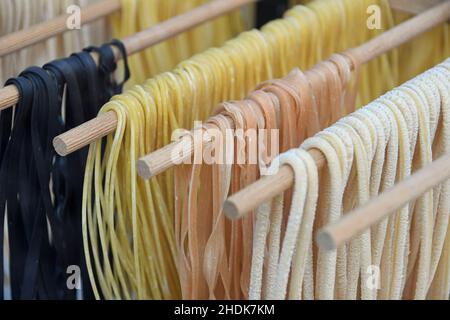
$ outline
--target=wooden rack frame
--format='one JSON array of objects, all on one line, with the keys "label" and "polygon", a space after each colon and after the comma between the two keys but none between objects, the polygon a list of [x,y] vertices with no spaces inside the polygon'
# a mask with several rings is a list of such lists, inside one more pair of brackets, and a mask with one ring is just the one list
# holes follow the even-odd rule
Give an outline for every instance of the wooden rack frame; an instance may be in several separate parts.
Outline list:
[{"label": "wooden rack frame", "polygon": [[325,227],[318,232],[316,241],[320,247],[327,250],[332,250],[337,248],[346,242],[359,235],[372,226],[411,202],[415,200],[434,187],[450,179],[450,154],[442,157],[421,169],[406,179],[400,182],[389,190],[377,197],[373,199],[363,206],[358,208],[352,212],[344,215],[344,217],[335,223]]},{"label": "wooden rack frame", "polygon": [[[66,23],[70,15],[68,14],[63,14],[51,20],[38,24],[27,29],[12,33],[1,38],[0,39],[0,57],[7,55],[45,40],[68,31]],[[81,25],[84,25],[94,21],[98,20],[111,14],[120,11],[121,7],[121,0],[103,0],[89,6],[82,8],[80,13]]]}]

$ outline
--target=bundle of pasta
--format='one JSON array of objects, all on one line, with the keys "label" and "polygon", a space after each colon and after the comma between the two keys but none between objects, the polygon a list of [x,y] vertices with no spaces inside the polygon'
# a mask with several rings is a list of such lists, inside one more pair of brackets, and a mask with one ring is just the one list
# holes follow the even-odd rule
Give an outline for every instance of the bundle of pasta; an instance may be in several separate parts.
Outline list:
[{"label": "bundle of pasta", "polygon": [[[323,226],[339,219],[344,214],[363,204],[434,160],[450,151],[449,113],[450,109],[450,59],[388,93],[304,142],[300,148],[291,150],[280,156],[278,163],[291,166],[295,173],[294,193],[289,215],[282,217],[280,209],[283,205],[283,197],[279,196],[272,204],[261,206],[257,215],[253,256],[250,298],[257,299],[424,299],[447,299],[450,285],[449,264],[449,211],[450,183],[446,182],[423,195],[413,203],[401,209],[337,250],[327,251],[315,247],[312,242],[313,234]],[[308,150],[320,150],[326,159],[328,165],[319,172]],[[376,274],[380,281],[372,281],[372,270],[381,270]]]},{"label": "bundle of pasta", "polygon": [[[369,4],[378,4],[382,10],[385,29],[393,26],[387,1],[380,0],[346,1],[316,0],[307,6],[298,6],[287,12],[284,18],[268,23],[261,31],[255,30],[243,33],[220,48],[212,48],[181,63],[175,70],[158,75],[141,86],[132,87],[128,92],[115,98],[102,109],[101,113],[114,110],[119,118],[116,133],[106,139],[104,155],[100,141],[91,146],[86,170],[83,206],[85,249],[94,291],[100,285],[103,296],[107,298],[173,298],[181,296],[178,272],[174,222],[174,205],[173,172],[168,172],[148,182],[143,181],[136,176],[136,162],[138,158],[168,144],[173,130],[182,127],[191,127],[194,120],[206,120],[216,105],[222,101],[242,99],[258,84],[266,80],[282,77],[295,67],[306,69],[334,53],[359,44],[379,34],[383,30],[367,30],[366,25],[366,9]],[[361,77],[363,85],[359,92],[359,103],[375,98],[398,83],[398,64],[397,53],[393,52],[374,61],[362,70]],[[415,59],[412,53],[402,64]],[[178,199],[187,203],[188,199]]]},{"label": "bundle of pasta", "polygon": [[[248,299],[254,219],[253,212],[238,221],[231,221],[225,218],[222,205],[229,194],[237,191],[254,182],[262,174],[267,173],[267,167],[280,150],[284,151],[299,144],[306,138],[340,118],[350,110],[354,110],[355,86],[351,86],[353,77],[351,72],[350,59],[359,65],[349,54],[345,56],[336,54],[326,61],[319,63],[305,74],[296,68],[287,77],[266,82],[244,100],[240,101],[223,103],[199,132],[199,127],[191,134],[194,138],[200,135],[212,141],[205,148],[194,140],[194,165],[179,166],[175,173],[176,208],[175,227],[179,255],[178,264],[184,299]],[[327,91],[325,95],[320,91]]]},{"label": "bundle of pasta", "polygon": [[[130,57],[131,80],[127,83],[128,87],[142,83],[147,79],[163,72],[171,70],[178,63],[210,47],[220,45],[237,34],[243,31],[243,23],[239,10],[229,14],[221,16],[210,22],[201,25],[178,36],[151,47]],[[170,18],[181,14],[207,3],[211,0],[155,0],[151,1],[143,0],[122,0],[122,11],[113,17],[112,23],[114,37],[121,39],[153,26]]]}]

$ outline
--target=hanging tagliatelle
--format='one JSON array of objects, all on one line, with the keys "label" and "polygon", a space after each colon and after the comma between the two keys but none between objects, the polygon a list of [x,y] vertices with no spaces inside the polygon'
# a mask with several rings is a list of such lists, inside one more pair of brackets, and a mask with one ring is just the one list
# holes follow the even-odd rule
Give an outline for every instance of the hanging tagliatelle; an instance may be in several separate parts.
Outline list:
[{"label": "hanging tagliatelle", "polygon": [[[84,283],[83,288],[83,296],[89,298],[91,293],[82,252],[81,215],[82,180],[87,150],[82,150],[67,157],[57,157],[51,143],[54,137],[59,133],[94,117],[102,105],[108,101],[112,95],[122,92],[123,83],[117,83],[114,76],[116,66],[112,46],[116,47],[124,59],[125,69],[127,75],[125,47],[118,40],[98,48],[92,47],[80,53],[75,53],[68,58],[53,61],[46,64],[43,68],[31,67],[22,72],[19,77],[8,80],[7,84],[15,85],[19,91],[21,98],[15,109],[9,108],[0,113],[0,178],[1,184],[9,187],[0,189],[0,239],[2,239],[5,231],[8,238],[9,262],[6,266],[11,274],[10,294],[13,299],[77,299],[77,293],[67,285],[66,272],[72,266],[79,266]],[[92,50],[98,54],[98,67],[91,54]],[[0,261],[3,261],[4,254],[3,247],[0,247]],[[3,275],[4,263],[0,267],[0,274]],[[0,287],[3,288],[3,277],[0,277]],[[8,228],[4,228],[5,217]]]},{"label": "hanging tagliatelle", "polygon": [[[130,57],[131,79],[128,83],[128,86],[141,83],[147,79],[158,74],[172,69],[181,61],[210,47],[220,45],[232,37],[243,31],[243,23],[240,16],[239,10],[233,13],[219,17],[212,21],[201,25],[180,35],[156,45]],[[170,18],[181,14],[207,3],[211,0],[190,0],[181,2],[176,0],[156,0],[152,1],[140,0],[121,0],[122,6],[121,12],[112,18],[113,33],[115,38],[121,39],[158,24]]]},{"label": "hanging tagliatelle", "polygon": [[[188,245],[176,237],[187,230],[176,230],[181,225],[175,221],[174,198],[179,195],[173,188],[173,172],[168,172],[146,183],[136,176],[136,162],[138,158],[168,144],[175,129],[182,127],[192,127],[193,121],[207,119],[216,105],[223,101],[242,99],[260,82],[284,76],[295,67],[306,69],[334,53],[359,44],[379,34],[383,30],[366,30],[366,7],[371,4],[378,4],[382,9],[386,29],[393,26],[387,1],[363,1],[363,5],[355,5],[354,1],[342,0],[338,1],[318,0],[307,6],[299,6],[287,12],[284,19],[275,20],[263,27],[261,31],[255,30],[243,33],[220,48],[212,48],[181,63],[172,71],[161,74],[147,81],[144,85],[131,87],[125,94],[114,98],[101,112],[115,111],[118,118],[117,132],[106,139],[104,155],[100,141],[91,145],[85,177],[83,209],[84,244],[93,285],[98,297],[111,298],[145,298],[180,297],[186,279],[178,279],[183,276],[177,268],[177,240],[180,246]],[[378,84],[374,87],[363,85],[358,96],[360,101],[369,101],[398,83],[398,62],[395,52],[371,62],[372,68],[363,68],[361,78]],[[242,285],[243,290],[239,289],[240,275],[236,275],[233,286],[236,296],[246,292],[245,276]],[[188,271],[200,274],[199,268],[208,267],[197,264],[193,266],[187,263]],[[319,112],[327,126],[332,119],[325,109]],[[184,206],[192,203],[192,199],[184,198],[178,200]],[[233,263],[239,265],[239,252],[233,252]],[[340,19],[327,19],[323,10]],[[208,281],[216,282],[214,271]],[[415,58],[413,53],[404,63]],[[202,190],[213,192],[204,185]],[[195,239],[191,239],[195,250]],[[340,41],[330,41],[339,37]],[[354,37],[355,29],[359,36]],[[219,287],[217,292],[224,292]]]},{"label": "hanging tagliatelle", "polygon": [[[450,59],[399,87],[304,142],[300,148],[281,155],[280,163],[289,165],[295,172],[294,194],[289,216],[282,217],[278,208],[283,202],[282,195],[274,200],[272,208],[267,203],[260,208],[256,220],[250,297],[254,299],[413,299],[447,299],[450,283],[448,268],[449,212],[448,208],[449,186],[448,181],[426,193],[410,205],[403,208],[337,250],[325,251],[312,245],[313,234],[325,224],[333,223],[345,213],[367,202],[370,197],[377,195],[449,151],[450,72]],[[314,149],[321,151],[329,165],[319,171],[306,152]],[[373,282],[371,269],[378,268],[379,281]],[[302,280],[295,272],[302,269],[305,276]],[[309,213],[315,206],[313,223]],[[305,205],[305,198],[313,202],[309,207]],[[311,257],[306,260],[306,268],[304,256],[308,253]],[[280,227],[283,223],[288,223],[284,230]],[[316,175],[320,173],[319,188]],[[302,259],[293,258],[303,254]]]},{"label": "hanging tagliatelle", "polygon": [[[286,150],[300,143],[306,138],[346,114],[347,110],[354,110],[355,88],[349,88],[352,78],[350,62],[344,55],[334,55],[328,60],[320,63],[304,74],[296,68],[285,78],[268,81],[260,86],[259,90],[252,92],[245,100],[223,103],[216,111],[216,115],[209,119],[201,131],[201,136],[213,136],[216,141],[204,148],[196,141],[194,165],[179,166],[176,170],[175,179],[175,225],[178,251],[179,255],[178,264],[184,299],[249,299],[249,290],[251,246],[253,235],[253,215],[249,214],[240,221],[231,222],[224,217],[222,204],[230,193],[234,193],[257,180],[279,150]],[[195,139],[199,131],[197,127],[191,135]],[[210,154],[219,154],[225,157],[211,158]],[[231,127],[237,133],[229,136]],[[285,211],[281,207],[277,209],[280,215]],[[355,59],[351,58],[358,70],[359,66]],[[265,289],[273,293],[270,285]],[[273,136],[274,130],[280,134]],[[328,91],[325,95],[320,91]],[[199,160],[197,155],[204,157]]]}]

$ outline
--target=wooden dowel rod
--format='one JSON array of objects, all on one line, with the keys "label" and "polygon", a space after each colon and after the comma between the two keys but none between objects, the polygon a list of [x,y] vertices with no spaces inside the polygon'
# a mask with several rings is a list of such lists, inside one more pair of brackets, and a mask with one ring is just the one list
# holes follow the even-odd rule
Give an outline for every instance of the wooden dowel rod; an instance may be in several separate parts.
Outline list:
[{"label": "wooden dowel rod", "polygon": [[[391,29],[373,40],[351,51],[362,56],[363,57],[363,62],[367,62],[386,51],[383,46],[379,47],[377,44],[380,42],[389,49],[396,46],[411,38],[407,35],[404,35],[406,29],[402,26],[407,22],[403,23],[403,24]],[[176,163],[172,157],[173,150],[180,147],[179,143],[173,143],[140,159],[138,163],[138,173],[142,178],[147,179],[159,174],[172,167]],[[424,15],[421,15],[412,19],[414,25],[418,25],[418,29],[422,31],[422,32],[431,27],[431,24],[427,23],[427,24],[422,23]],[[442,7],[440,8],[433,8],[431,12],[433,16],[437,11],[442,12]],[[449,2],[446,7],[446,17],[450,15]],[[431,21],[434,21],[430,17],[430,11],[426,14],[425,18]],[[279,181],[292,181],[292,179],[285,180],[280,177]],[[233,210],[233,205],[230,203],[230,210]],[[408,29],[410,26],[412,22],[408,21]],[[446,21],[442,17],[440,21]],[[189,145],[184,147],[189,149]],[[252,199],[250,194],[248,199]],[[365,51],[369,52],[364,55]],[[288,171],[282,171],[285,173]]]},{"label": "wooden dowel rod", "polygon": [[[63,14],[49,21],[44,22],[24,30],[19,31],[0,38],[0,57],[25,48],[67,31],[66,23],[70,14]],[[84,25],[102,18],[120,10],[121,6],[120,0],[104,0],[81,9],[81,24]],[[424,11],[428,8],[446,0],[390,0],[390,5],[393,9],[405,12],[416,14]],[[180,32],[189,27],[189,18],[179,24],[179,28]],[[160,36],[164,37],[166,31],[162,30]],[[149,39],[149,37],[144,37]]]},{"label": "wooden dowel rod", "polygon": [[[368,61],[385,52],[392,48],[405,42],[412,38],[409,33],[416,35],[422,33],[446,20],[450,15],[450,3],[447,2],[436,7],[434,7],[419,15],[414,17],[407,21],[389,30],[365,44],[358,48],[352,50],[352,53],[360,55],[364,61]],[[153,176],[156,172],[160,173],[168,169],[173,166],[173,162],[169,161],[159,161],[160,164],[146,156],[140,163],[140,172],[146,177]],[[70,144],[72,139],[72,132],[69,131],[58,137],[61,143],[66,145],[65,149],[76,151],[77,149]],[[89,134],[84,134],[84,130],[79,130],[80,138],[83,142],[83,147],[104,136],[99,134],[96,136]],[[170,158],[170,153],[171,147],[164,150],[165,159]],[[161,153],[156,154],[157,159],[161,160]],[[408,22],[407,28],[401,26]],[[369,54],[363,54],[366,49]],[[146,162],[149,168],[144,168]],[[106,122],[100,125],[108,125]],[[393,34],[393,36],[386,35],[384,34]],[[83,128],[84,124],[79,127]],[[60,154],[64,156],[68,154]],[[425,18],[428,21],[424,22]]]},{"label": "wooden dowel rod", "polygon": [[[147,159],[142,159],[138,160],[137,167],[138,175],[144,179],[148,179],[165,171],[163,168],[172,165],[172,163],[183,163],[183,161],[190,158],[194,151],[194,145],[191,138],[183,138],[182,140],[174,142],[158,150],[151,158]],[[183,150],[188,151],[182,154],[178,153],[172,153],[172,150],[177,150]],[[173,155],[171,157],[167,157],[168,153]],[[149,168],[155,168],[155,171],[153,171]],[[163,164],[162,166],[158,166],[158,164]],[[167,162],[171,162],[168,165]],[[150,165],[146,164],[150,163]]]},{"label": "wooden dowel rod", "polygon": [[362,63],[366,63],[383,54],[418,36],[422,33],[448,20],[450,16],[450,0],[447,0],[408,20],[392,28],[378,36],[370,40],[357,48],[351,49],[351,53],[357,56]]},{"label": "wooden dowel rod", "polygon": [[6,109],[13,105],[15,105],[18,101],[19,96],[19,92],[16,86],[12,85],[8,85],[1,89],[0,90],[0,111],[4,109]]},{"label": "wooden dowel rod", "polygon": [[325,227],[318,232],[316,240],[319,246],[327,250],[332,250],[337,248],[354,237],[359,235],[369,228],[373,225],[379,222],[436,186],[450,179],[450,154],[442,157],[421,169],[411,176],[396,185],[389,190],[350,213],[335,223]]},{"label": "wooden dowel rod", "polygon": [[[294,184],[294,173],[290,166],[286,165],[281,166],[276,174],[265,176],[248,187],[234,194],[225,201],[223,209],[226,215],[229,219],[238,219],[242,217],[247,213],[252,211],[265,202],[289,189]],[[315,161],[317,167],[322,169],[326,164],[326,160],[323,154],[319,150],[313,149],[308,151]]]},{"label": "wooden dowel rod", "polygon": [[[146,156],[138,160],[137,166],[138,170],[138,174],[141,178],[145,179],[149,179],[153,177],[162,173],[168,169],[172,167],[177,163],[181,163],[185,160],[191,158],[194,151],[194,146],[191,139],[184,139],[179,141],[172,143],[162,148],[157,150]],[[172,150],[183,150],[187,151],[182,155],[184,156],[179,156]],[[205,147],[207,144],[205,142]]]},{"label": "wooden dowel rod", "polygon": [[390,0],[389,3],[391,8],[395,10],[405,12],[403,13],[418,14],[426,10],[431,7],[436,5],[441,2],[442,2],[447,0],[413,0],[415,1],[407,0]]},{"label": "wooden dowel rod", "polygon": [[251,197],[251,203],[240,196],[239,192],[233,195],[234,199],[228,199],[224,204],[224,211],[229,219],[239,219],[246,213],[252,211],[255,203],[257,203],[257,207],[266,201],[260,197],[262,187],[266,189],[268,185],[271,185],[270,190],[263,190],[264,194],[271,194],[271,197],[274,197],[290,187],[294,182],[294,172],[290,166],[283,165],[276,175],[269,175],[262,178],[253,184],[252,184],[250,189],[246,189],[245,197]]},{"label": "wooden dowel rod", "polygon": [[[198,25],[211,20],[219,16],[227,13],[249,3],[255,2],[258,0],[213,0],[188,12],[170,19],[155,26],[149,28],[122,40],[127,50],[127,54],[131,55],[148,47],[166,40]],[[18,91],[13,89],[11,85],[0,90],[0,111],[16,104],[19,99],[19,95]],[[116,54],[117,59],[121,56]]]},{"label": "wooden dowel rod", "polygon": [[[192,158],[194,151],[194,145],[191,137],[185,137],[180,140],[172,143],[138,160],[137,167],[139,176],[144,179],[149,179],[163,172],[177,164],[181,164],[186,160],[193,160]],[[229,128],[233,130],[235,127],[235,123],[229,116],[224,116],[228,123]],[[212,141],[204,140],[203,139],[202,144],[203,149],[207,148]],[[203,135],[202,138],[206,138]]]},{"label": "wooden dowel rod", "polygon": [[146,30],[140,32],[124,40],[124,43],[127,49],[127,53],[131,55],[153,45],[161,42],[177,35],[206,22],[214,19],[224,14],[237,9],[247,4],[255,2],[258,0],[214,0],[216,1],[211,1],[197,8],[167,20]]},{"label": "wooden dowel rod", "polygon": [[62,136],[55,137],[53,141],[53,145],[57,153],[61,155],[67,155],[88,145],[84,142],[91,137],[95,137],[99,135],[105,136],[111,133],[116,129],[117,125],[117,114],[113,111],[109,111],[83,124],[83,127],[77,127],[71,130],[72,134],[63,142],[61,138]]},{"label": "wooden dowel rod", "polygon": [[[67,20],[70,16],[70,14],[64,14],[47,21],[36,25],[21,31],[15,32],[0,38],[0,57],[25,48],[70,30],[67,29]],[[121,8],[121,0],[103,0],[81,9],[80,14],[81,25],[84,25],[109,15],[120,10]]]},{"label": "wooden dowel rod", "polygon": [[[367,62],[386,52],[386,48],[392,49],[411,39],[411,33],[415,36],[448,19],[450,15],[450,0],[446,2],[430,9],[423,13],[393,28],[359,47],[350,50],[353,54],[357,54],[363,62]],[[230,218],[238,218],[255,209],[264,202],[285,191],[293,184],[291,182],[287,188],[282,178],[291,180],[292,182],[294,178],[292,170],[289,178],[280,175],[288,173],[284,170],[280,170],[275,176],[270,178],[266,177],[258,181],[228,198],[225,202],[224,207],[225,214]],[[255,187],[258,192],[257,197],[253,199],[255,192]],[[278,182],[282,184],[279,186],[275,185]]]}]

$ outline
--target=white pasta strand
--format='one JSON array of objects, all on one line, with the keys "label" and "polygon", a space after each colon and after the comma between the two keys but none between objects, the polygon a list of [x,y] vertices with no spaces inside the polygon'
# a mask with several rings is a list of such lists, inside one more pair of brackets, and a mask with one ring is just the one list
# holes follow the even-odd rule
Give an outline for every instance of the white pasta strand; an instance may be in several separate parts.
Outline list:
[{"label": "white pasta strand", "polygon": [[[278,261],[275,285],[270,284],[275,291],[264,298],[329,299],[448,299],[450,283],[450,234],[449,230],[450,184],[446,182],[423,195],[418,199],[377,224],[339,249],[331,251],[312,250],[307,241],[299,241],[309,237],[313,231],[340,218],[343,212],[351,211],[433,161],[450,151],[449,113],[450,109],[450,58],[444,62],[381,97],[304,142],[300,148],[281,155],[278,159],[294,168],[296,183],[303,176],[301,185],[296,184],[287,227],[284,232],[280,234],[280,218],[276,217],[277,238],[283,239],[282,245],[268,250]],[[308,211],[315,204],[305,205],[306,193],[316,188],[311,174],[317,174],[317,167],[307,164],[311,159],[304,156],[304,152],[313,149],[321,150],[329,165],[322,170],[316,203],[315,217],[306,218]],[[272,220],[275,216],[269,213],[269,207],[265,205],[257,216],[255,236],[259,237],[273,228]],[[270,278],[260,277],[264,269],[264,246],[254,241],[254,258],[260,274],[253,280],[262,282],[258,288],[264,287]],[[378,283],[372,283],[370,268],[376,266],[381,271]],[[314,220],[314,228],[298,228],[301,224],[307,225]],[[313,272],[315,290],[311,290]],[[293,240],[296,236],[298,240],[292,248]],[[283,197],[278,196],[279,206]],[[295,258],[291,259],[293,250]]]}]

